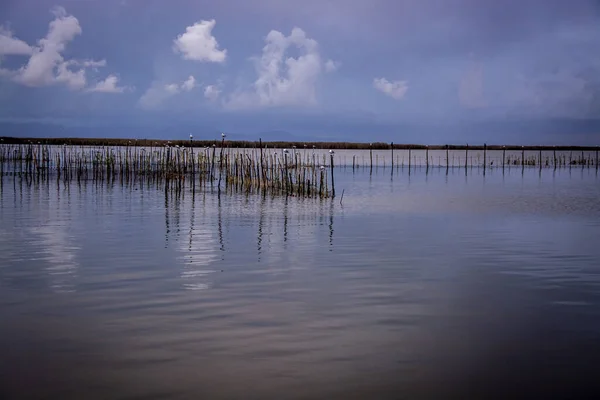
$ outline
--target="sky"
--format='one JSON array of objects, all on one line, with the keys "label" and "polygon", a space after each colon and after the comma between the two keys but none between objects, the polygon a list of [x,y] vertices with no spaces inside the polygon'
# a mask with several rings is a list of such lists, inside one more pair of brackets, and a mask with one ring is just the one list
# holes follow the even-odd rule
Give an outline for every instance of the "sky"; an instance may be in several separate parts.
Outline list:
[{"label": "sky", "polygon": [[84,136],[89,132],[111,136],[147,134],[153,136],[186,137],[192,129],[198,137],[222,131],[243,135],[277,132],[311,139],[382,140],[410,141],[520,138],[524,126],[540,135],[550,131],[569,140],[598,141],[600,109],[600,2],[596,0],[318,0],[223,0],[218,2],[205,0],[4,0],[0,5],[0,123],[27,126],[16,133],[26,136],[38,131],[40,124],[56,124],[76,130]]}]

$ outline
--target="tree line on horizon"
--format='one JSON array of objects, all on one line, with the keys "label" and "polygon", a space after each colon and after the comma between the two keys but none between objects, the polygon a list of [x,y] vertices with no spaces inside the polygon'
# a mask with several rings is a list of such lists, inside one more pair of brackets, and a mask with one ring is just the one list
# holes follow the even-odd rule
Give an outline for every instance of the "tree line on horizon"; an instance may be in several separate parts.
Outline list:
[{"label": "tree line on horizon", "polygon": [[24,137],[6,137],[0,137],[0,144],[35,144],[81,146],[141,146],[146,147],[167,146],[175,146],[201,148],[214,146],[219,147],[223,145],[230,148],[267,148],[310,149],[385,150],[395,149],[402,150],[414,149],[419,150],[429,149],[434,150],[462,150],[467,148],[475,150],[480,150],[486,148],[490,150],[499,150],[503,149],[510,150],[542,150],[546,149],[567,150],[597,150],[599,146],[585,146],[519,145],[453,144],[437,144],[433,145],[405,143],[365,142],[312,142],[290,141],[268,141],[226,140],[193,140],[143,139],[105,138],[46,138]]}]

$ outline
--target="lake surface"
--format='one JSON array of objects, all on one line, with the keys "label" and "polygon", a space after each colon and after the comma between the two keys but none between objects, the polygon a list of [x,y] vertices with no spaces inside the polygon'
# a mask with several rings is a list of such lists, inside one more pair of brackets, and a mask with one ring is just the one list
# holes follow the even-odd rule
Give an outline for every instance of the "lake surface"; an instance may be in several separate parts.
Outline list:
[{"label": "lake surface", "polygon": [[595,168],[516,168],[502,169],[457,168],[405,169],[336,169],[336,198],[324,200],[220,194],[206,190],[171,193],[144,184],[28,182],[12,176],[3,176],[0,199],[0,398],[121,399],[174,399],[501,398],[532,393],[551,398],[574,398],[576,393],[597,394],[596,371],[600,353],[600,179]]}]

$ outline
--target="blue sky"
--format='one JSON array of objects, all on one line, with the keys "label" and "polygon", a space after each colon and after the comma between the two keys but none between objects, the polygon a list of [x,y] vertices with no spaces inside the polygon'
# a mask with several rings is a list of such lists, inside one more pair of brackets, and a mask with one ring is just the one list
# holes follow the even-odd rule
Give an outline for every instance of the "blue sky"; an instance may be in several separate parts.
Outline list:
[{"label": "blue sky", "polygon": [[[301,2],[281,0],[164,1],[154,0],[4,0],[0,6],[0,116],[3,121],[54,122],[82,126],[100,124],[106,127],[139,124],[192,128],[250,134],[267,130],[282,130],[299,134],[309,130],[313,136],[357,138],[385,129],[390,139],[405,126],[429,126],[537,121],[545,128],[554,119],[575,120],[573,131],[581,136],[581,121],[598,119],[600,107],[600,3],[594,0],[394,0],[305,0]],[[453,133],[452,140],[461,140],[460,133]]]}]

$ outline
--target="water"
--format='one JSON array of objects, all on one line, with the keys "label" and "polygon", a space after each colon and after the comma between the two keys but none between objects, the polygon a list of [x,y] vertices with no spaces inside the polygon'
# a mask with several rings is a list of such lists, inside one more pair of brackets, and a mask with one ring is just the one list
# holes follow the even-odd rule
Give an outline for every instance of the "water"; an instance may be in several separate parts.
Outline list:
[{"label": "water", "polygon": [[98,183],[26,182],[12,176],[3,177],[0,208],[0,398],[149,399],[484,398],[535,393],[554,399],[597,388],[595,371],[600,348],[600,180],[595,170],[588,168],[486,170],[485,177],[481,168],[459,169],[395,169],[353,170],[349,168],[336,169],[336,199],[329,200],[232,195],[187,190],[179,195],[148,186]]}]

